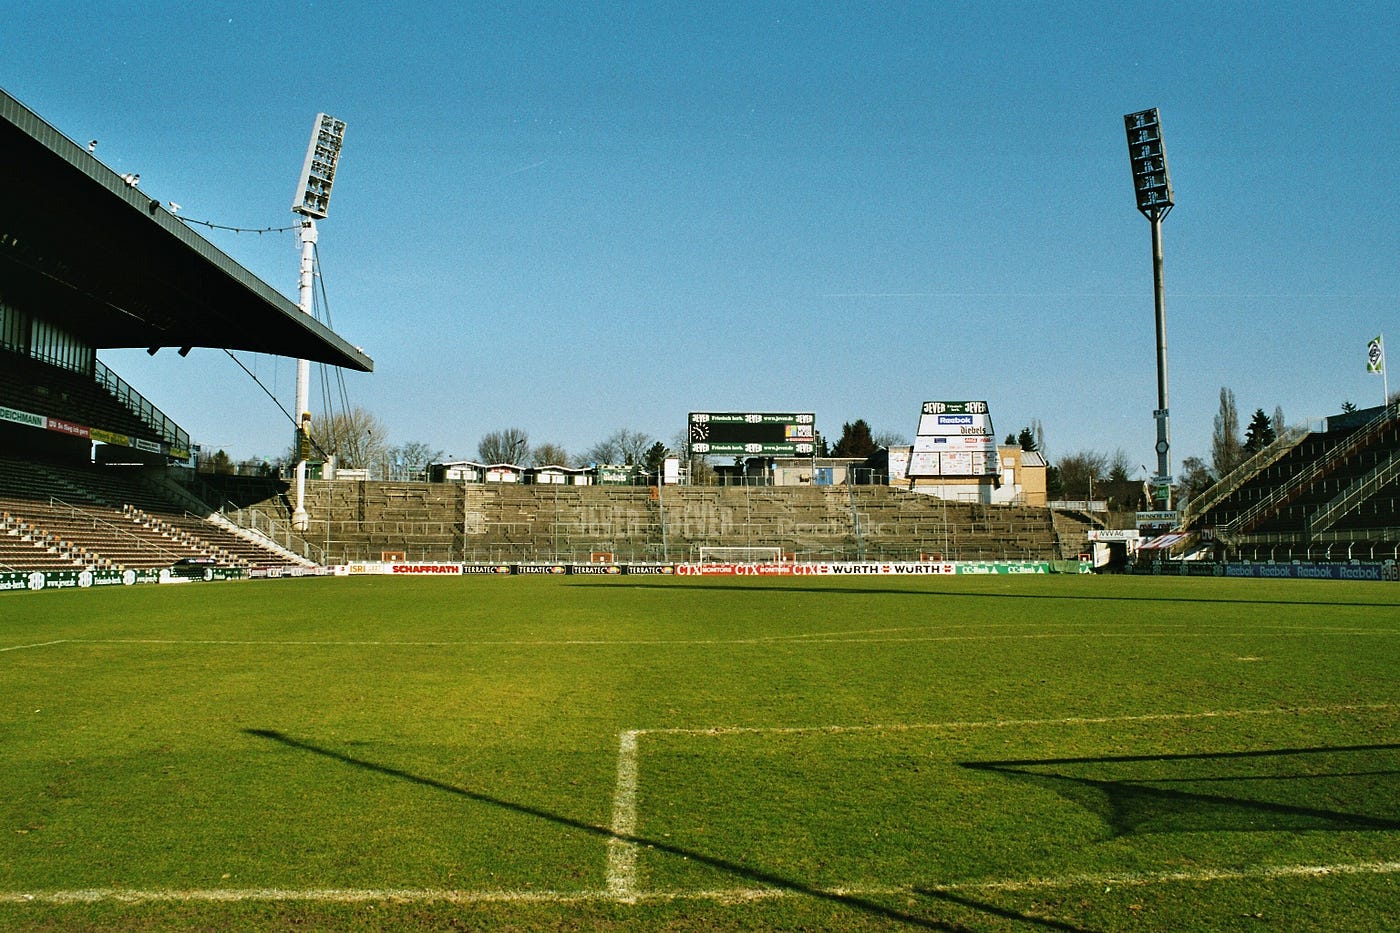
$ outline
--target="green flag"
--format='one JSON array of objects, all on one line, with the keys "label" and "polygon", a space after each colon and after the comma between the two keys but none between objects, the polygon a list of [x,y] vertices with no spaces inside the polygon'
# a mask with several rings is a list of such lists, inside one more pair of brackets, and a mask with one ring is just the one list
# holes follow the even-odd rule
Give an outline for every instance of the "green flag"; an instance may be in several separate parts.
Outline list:
[{"label": "green flag", "polygon": [[1385,356],[1382,336],[1377,336],[1368,342],[1366,372],[1374,374],[1383,374],[1385,370]]}]

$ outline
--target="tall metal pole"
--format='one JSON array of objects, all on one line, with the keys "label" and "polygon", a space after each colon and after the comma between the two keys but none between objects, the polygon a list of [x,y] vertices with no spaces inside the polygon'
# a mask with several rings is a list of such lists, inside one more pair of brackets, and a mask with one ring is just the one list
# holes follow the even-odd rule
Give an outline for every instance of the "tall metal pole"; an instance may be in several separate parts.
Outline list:
[{"label": "tall metal pole", "polygon": [[1156,440],[1158,489],[1164,511],[1172,508],[1170,453],[1168,376],[1163,255],[1161,226],[1164,212],[1153,212],[1150,218],[1152,238],[1157,381]]},{"label": "tall metal pole", "polygon": [[[313,315],[315,246],[317,239],[316,218],[325,218],[345,130],[344,122],[320,112],[314,123],[292,211],[301,215],[301,247],[299,297],[300,311]],[[305,504],[305,488],[308,459],[310,455],[309,362],[301,358],[297,361],[295,446],[295,498],[292,523],[296,531],[305,532],[309,527],[309,517]]]},{"label": "tall metal pole", "polygon": [[663,562],[669,563],[669,556],[668,539],[664,501],[665,470],[664,457],[658,476],[658,512],[663,552]]},{"label": "tall metal pole", "polygon": [[1153,259],[1157,383],[1156,435],[1157,473],[1153,478],[1154,498],[1159,508],[1170,511],[1171,504],[1170,444],[1162,239],[1161,222],[1174,205],[1174,196],[1167,163],[1159,113],[1153,109],[1125,115],[1124,120],[1132,171],[1137,208],[1151,223]]},{"label": "tall metal pole", "polygon": [[[297,362],[296,383],[296,408],[298,421],[296,431],[295,504],[292,519],[293,527],[302,533],[309,528],[309,515],[305,507],[305,487],[310,445],[309,378],[309,360],[299,358]],[[314,284],[314,252],[317,236],[315,221],[310,217],[303,217],[301,224],[301,249],[299,295],[299,310],[309,315],[313,314]]]}]

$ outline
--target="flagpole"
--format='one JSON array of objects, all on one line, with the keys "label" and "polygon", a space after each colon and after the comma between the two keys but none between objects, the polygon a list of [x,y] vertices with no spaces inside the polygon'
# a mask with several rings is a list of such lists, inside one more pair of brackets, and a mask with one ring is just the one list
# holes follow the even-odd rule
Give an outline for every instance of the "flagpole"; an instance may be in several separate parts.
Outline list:
[{"label": "flagpole", "polygon": [[1383,402],[1382,407],[1388,406],[1390,402],[1390,395],[1388,385],[1388,374],[1386,367],[1383,332],[1369,342],[1367,356],[1367,371],[1372,374],[1379,373],[1383,378]]},{"label": "flagpole", "polygon": [[1388,374],[1386,364],[1383,332],[1377,337],[1380,343],[1381,357],[1381,373],[1383,377],[1383,396],[1382,407],[1388,406],[1390,396],[1388,388]]}]

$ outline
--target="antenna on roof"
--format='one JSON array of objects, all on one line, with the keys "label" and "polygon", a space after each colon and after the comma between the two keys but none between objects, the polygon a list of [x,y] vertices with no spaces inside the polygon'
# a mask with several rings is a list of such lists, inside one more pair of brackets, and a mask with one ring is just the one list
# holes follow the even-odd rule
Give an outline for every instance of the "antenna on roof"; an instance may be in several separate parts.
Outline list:
[{"label": "antenna on roof", "polygon": [[[309,315],[313,313],[314,254],[317,235],[315,220],[326,217],[346,124],[324,113],[318,113],[313,128],[292,211],[301,215],[299,305],[301,311]],[[307,465],[311,449],[311,416],[309,410],[309,361],[300,358],[297,362],[296,395],[297,422],[295,429],[295,506],[292,518],[293,528],[305,532],[310,525],[304,495]]]}]

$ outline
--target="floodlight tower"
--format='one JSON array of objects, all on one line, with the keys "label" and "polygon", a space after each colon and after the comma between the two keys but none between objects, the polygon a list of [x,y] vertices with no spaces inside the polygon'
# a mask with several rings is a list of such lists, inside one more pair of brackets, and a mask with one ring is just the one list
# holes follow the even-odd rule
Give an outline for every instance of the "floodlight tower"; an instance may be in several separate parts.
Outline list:
[{"label": "floodlight tower", "polygon": [[[346,123],[319,112],[314,124],[292,211],[301,215],[300,230],[300,262],[299,307],[306,314],[313,314],[314,280],[314,255],[317,238],[316,219],[325,219]],[[295,470],[295,506],[292,518],[293,528],[305,532],[309,526],[309,516],[305,507],[305,486],[307,466],[311,451],[309,399],[309,361],[300,358],[297,362],[295,448],[297,460]]]},{"label": "floodlight tower", "polygon": [[1128,114],[1124,118],[1138,210],[1150,221],[1153,258],[1157,383],[1156,435],[1157,471],[1152,480],[1153,498],[1161,509],[1171,510],[1172,482],[1169,457],[1170,443],[1163,263],[1161,223],[1174,204],[1173,192],[1169,176],[1158,110],[1154,109]]}]

